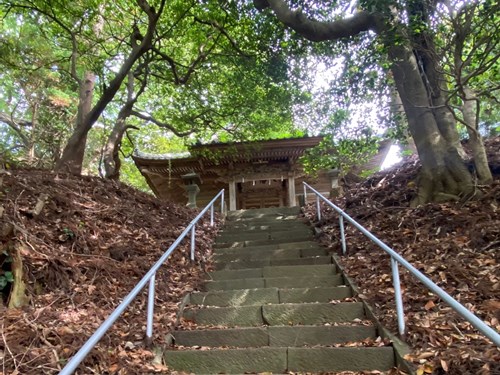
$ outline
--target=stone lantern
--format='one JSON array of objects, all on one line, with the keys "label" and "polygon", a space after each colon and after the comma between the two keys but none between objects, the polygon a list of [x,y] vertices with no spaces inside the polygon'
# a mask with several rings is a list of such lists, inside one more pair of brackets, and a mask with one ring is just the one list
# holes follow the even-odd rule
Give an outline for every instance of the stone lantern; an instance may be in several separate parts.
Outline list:
[{"label": "stone lantern", "polygon": [[342,188],[339,183],[340,170],[338,169],[332,169],[328,171],[328,175],[330,179],[331,186],[330,193],[330,198],[338,197],[342,195],[343,191],[342,192]]},{"label": "stone lantern", "polygon": [[199,184],[201,184],[201,180],[199,175],[194,172],[190,172],[190,173],[180,176],[184,182],[186,190],[188,194],[188,202],[186,206],[190,208],[197,208],[196,201],[196,196],[200,191]]}]

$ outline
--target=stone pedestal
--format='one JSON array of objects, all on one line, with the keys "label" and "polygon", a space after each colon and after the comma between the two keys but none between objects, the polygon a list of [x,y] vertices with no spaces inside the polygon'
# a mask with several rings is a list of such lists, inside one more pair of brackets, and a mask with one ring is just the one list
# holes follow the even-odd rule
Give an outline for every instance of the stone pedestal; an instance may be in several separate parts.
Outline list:
[{"label": "stone pedestal", "polygon": [[196,184],[192,184],[190,185],[186,185],[185,188],[188,193],[188,202],[186,206],[190,208],[197,208],[196,199],[197,194],[200,192],[200,187]]},{"label": "stone pedestal", "polygon": [[201,184],[201,180],[198,174],[192,172],[187,174],[181,176],[181,177],[185,183],[185,188],[188,194],[188,202],[186,206],[190,208],[197,208],[196,199],[197,194],[200,192],[199,183]]},{"label": "stone pedestal", "polygon": [[332,170],[328,171],[328,175],[330,178],[331,187],[330,190],[330,198],[334,198],[337,197],[342,196],[343,192],[343,190],[339,183],[340,170],[338,169],[330,169]]}]

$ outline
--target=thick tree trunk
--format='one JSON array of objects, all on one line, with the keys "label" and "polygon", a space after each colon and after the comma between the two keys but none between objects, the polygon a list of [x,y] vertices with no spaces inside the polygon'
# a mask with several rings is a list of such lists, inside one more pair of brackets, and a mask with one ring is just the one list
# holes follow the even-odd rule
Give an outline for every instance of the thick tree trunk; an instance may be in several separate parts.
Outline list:
[{"label": "thick tree trunk", "polygon": [[464,95],[462,109],[463,118],[466,126],[469,137],[469,144],[473,154],[475,167],[478,180],[481,184],[489,184],[494,180],[490,169],[488,163],[486,152],[482,138],[478,130],[478,111],[475,104],[477,103],[472,90],[464,87],[463,90]]},{"label": "thick tree trunk", "polygon": [[126,121],[131,112],[131,108],[124,107],[120,112],[113,129],[108,137],[106,145],[104,149],[103,155],[104,177],[108,179],[119,180],[121,163],[119,153],[121,142],[124,134],[127,129]]},{"label": "thick tree trunk", "polygon": [[[418,195],[411,204],[416,205],[432,201],[456,199],[473,194],[475,190],[472,178],[461,156],[461,148],[454,118],[445,106],[444,88],[437,58],[434,53],[432,34],[418,31],[415,27],[413,35],[406,26],[398,25],[398,14],[388,17],[384,16],[384,11],[374,12],[361,11],[348,18],[322,22],[311,19],[298,10],[292,10],[285,0],[255,0],[254,5],[260,10],[270,7],[279,20],[311,41],[323,41],[351,37],[370,30],[377,32],[383,38],[388,50],[394,78],[408,121],[409,129],[415,143],[422,164]],[[428,21],[429,15],[424,3],[417,1],[409,1],[410,22]]]},{"label": "thick tree trunk", "polygon": [[110,134],[103,152],[104,177],[108,179],[119,180],[121,164],[119,153],[124,132],[129,128],[139,129],[132,126],[127,126],[126,122],[133,112],[133,108],[139,97],[145,90],[147,83],[147,76],[143,77],[142,84],[137,93],[134,93],[135,87],[135,77],[133,72],[128,72],[127,93],[127,101],[120,110],[113,129]]},{"label": "thick tree trunk", "polygon": [[75,127],[72,135],[63,153],[63,157],[58,162],[56,169],[60,169],[62,167],[61,163],[64,156],[65,160],[64,165],[70,173],[77,175],[81,174],[85,150],[87,133],[86,128],[87,119],[92,107],[92,101],[96,76],[91,72],[86,72],[83,79],[80,84],[79,91],[79,102]]},{"label": "thick tree trunk", "polygon": [[416,205],[434,201],[441,201],[461,198],[474,193],[474,186],[471,175],[465,165],[454,138],[449,136],[455,131],[447,129],[455,126],[454,121],[444,121],[445,117],[437,115],[429,101],[428,92],[420,74],[417,61],[412,49],[403,45],[394,45],[389,48],[389,57],[393,63],[392,68],[393,76],[407,116],[409,128],[415,143],[422,165],[422,169],[419,178],[419,186],[418,195],[411,204]]}]

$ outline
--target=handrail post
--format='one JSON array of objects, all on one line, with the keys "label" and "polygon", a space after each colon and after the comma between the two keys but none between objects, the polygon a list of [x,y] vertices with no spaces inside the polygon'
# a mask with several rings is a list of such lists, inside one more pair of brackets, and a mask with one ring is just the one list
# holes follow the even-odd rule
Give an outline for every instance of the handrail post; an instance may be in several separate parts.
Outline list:
[{"label": "handrail post", "polygon": [[342,252],[344,256],[346,253],[346,243],[344,225],[344,219],[342,214],[340,214],[339,217],[339,222],[341,238]]},{"label": "handrail post", "polygon": [[224,214],[224,189],[222,190],[221,199],[221,214]]},{"label": "handrail post", "polygon": [[153,338],[153,326],[154,312],[155,290],[155,279],[156,273],[152,275],[149,281],[148,296],[147,315],[146,338],[146,345],[149,346],[152,344]]},{"label": "handrail post", "polygon": [[318,221],[321,221],[321,217],[320,204],[320,199],[318,195],[317,194],[316,199],[317,213]]},{"label": "handrail post", "polygon": [[212,203],[210,211],[210,226],[212,226],[213,228],[214,222],[214,206]]},{"label": "handrail post", "polygon": [[304,193],[304,204],[307,205],[307,188],[305,184],[303,185]]},{"label": "handrail post", "polygon": [[400,280],[398,267],[398,263],[391,255],[391,266],[393,281],[394,290],[397,315],[398,327],[398,331],[401,337],[403,337],[405,332],[404,314],[402,296],[400,284]]},{"label": "handrail post", "polygon": [[191,261],[194,261],[195,259],[195,231],[196,225],[195,223],[192,227],[191,232],[191,252],[190,257]]}]

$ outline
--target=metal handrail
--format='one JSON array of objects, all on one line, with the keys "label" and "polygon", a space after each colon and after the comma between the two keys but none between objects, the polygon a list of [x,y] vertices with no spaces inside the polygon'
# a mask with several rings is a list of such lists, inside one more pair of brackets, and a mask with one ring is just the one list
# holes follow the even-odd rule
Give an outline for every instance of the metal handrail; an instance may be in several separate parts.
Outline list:
[{"label": "metal handrail", "polygon": [[402,295],[400,285],[398,263],[403,266],[429,289],[446,303],[456,312],[492,341],[495,345],[500,346],[500,334],[484,322],[447,293],[426,276],[407,261],[400,255],[380,240],[341,209],[308,184],[303,181],[304,189],[304,201],[307,202],[307,189],[310,189],[316,196],[317,215],[319,220],[321,220],[320,200],[322,200],[339,214],[339,222],[340,226],[342,249],[344,255],[346,252],[346,245],[344,227],[344,218],[360,231],[373,242],[383,249],[387,253],[391,256],[391,265],[395,295],[398,325],[399,334],[404,336],[405,328]]},{"label": "metal handrail", "polygon": [[147,283],[149,283],[146,334],[146,342],[152,343],[153,329],[153,319],[155,292],[155,276],[157,271],[191,230],[191,250],[190,254],[191,260],[194,260],[195,238],[195,230],[196,224],[210,208],[210,225],[214,226],[214,205],[217,199],[221,196],[221,212],[224,212],[224,188],[208,204],[190,223],[168,249],[151,268],[119,305],[86,342],[59,373],[59,375],[71,375],[88,354],[95,346],[119,317],[135,298],[140,293]]}]

